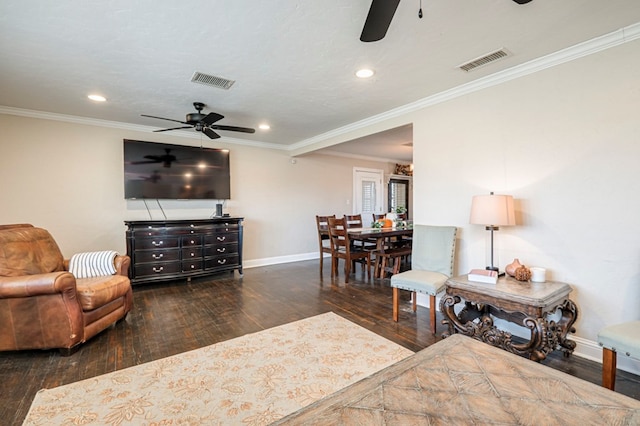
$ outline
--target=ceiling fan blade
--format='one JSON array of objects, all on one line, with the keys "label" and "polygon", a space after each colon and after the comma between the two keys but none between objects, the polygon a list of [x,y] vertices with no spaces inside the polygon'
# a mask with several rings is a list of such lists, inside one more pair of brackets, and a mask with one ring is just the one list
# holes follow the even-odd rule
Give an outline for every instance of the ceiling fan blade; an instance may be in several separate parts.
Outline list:
[{"label": "ceiling fan blade", "polygon": [[381,40],[386,34],[396,10],[400,0],[372,0],[372,1],[363,29],[360,38],[360,40],[364,42],[371,42]]},{"label": "ceiling fan blade", "polygon": [[151,118],[159,119],[164,120],[171,121],[184,124],[190,124],[188,123],[183,121],[166,118],[154,116],[149,115],[141,114],[141,116]]},{"label": "ceiling fan blade", "polygon": [[212,129],[221,130],[240,132],[249,133],[255,133],[255,129],[250,128],[233,126],[223,125],[213,125],[209,127]]},{"label": "ceiling fan blade", "polygon": [[183,126],[181,127],[170,128],[164,129],[155,130],[152,132],[162,132],[175,130],[184,129],[189,129],[193,127],[191,126]]},{"label": "ceiling fan blade", "polygon": [[215,132],[210,128],[209,127],[205,127],[202,131],[204,133],[211,139],[217,139],[221,137],[220,135]]},{"label": "ceiling fan blade", "polygon": [[200,121],[206,126],[208,126],[224,118],[225,117],[221,115],[216,113],[211,112]]}]

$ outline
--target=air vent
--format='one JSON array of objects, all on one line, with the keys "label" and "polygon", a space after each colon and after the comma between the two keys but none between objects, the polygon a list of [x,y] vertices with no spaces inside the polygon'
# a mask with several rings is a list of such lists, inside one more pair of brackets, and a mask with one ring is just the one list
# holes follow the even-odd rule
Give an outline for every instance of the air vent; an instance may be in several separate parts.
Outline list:
[{"label": "air vent", "polygon": [[223,78],[202,73],[196,71],[192,77],[191,81],[197,83],[228,90],[236,81]]},{"label": "air vent", "polygon": [[482,56],[473,60],[458,66],[461,69],[467,72],[490,63],[508,56],[508,52],[504,49],[501,49]]}]

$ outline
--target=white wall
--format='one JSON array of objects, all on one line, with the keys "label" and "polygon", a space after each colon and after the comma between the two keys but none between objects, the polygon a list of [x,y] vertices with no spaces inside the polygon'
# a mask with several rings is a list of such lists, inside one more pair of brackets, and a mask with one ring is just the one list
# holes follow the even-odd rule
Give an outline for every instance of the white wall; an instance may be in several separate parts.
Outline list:
[{"label": "white wall", "polygon": [[606,325],[640,318],[640,102],[640,42],[636,41],[425,109],[416,114],[414,125],[414,193],[415,217],[417,223],[458,225],[462,228],[457,266],[458,274],[486,264],[486,232],[483,226],[468,225],[471,196],[491,192],[512,194],[516,200],[518,223],[516,227],[501,229],[497,234],[499,266],[503,268],[515,258],[530,266],[542,266],[548,268],[548,278],[570,283],[573,287],[572,297],[581,312],[576,326],[578,336],[595,341],[599,329]]},{"label": "white wall", "polygon": [[[453,224],[461,228],[457,261],[458,274],[486,264],[485,228],[468,224],[471,196],[491,191],[513,194],[517,201],[518,225],[497,232],[498,263],[502,268],[515,257],[527,265],[545,266],[551,279],[570,282],[580,315],[576,325],[578,340],[593,343],[602,326],[640,318],[640,118],[640,40],[632,42],[371,126],[369,134],[413,121],[414,137],[414,218],[417,224]],[[146,218],[146,210],[123,200],[122,175],[122,138],[191,144],[195,141],[175,137],[4,115],[0,115],[0,223],[30,222],[51,230],[66,256],[78,251],[110,247],[124,251],[124,220]],[[209,146],[231,148],[233,201],[228,204],[229,213],[246,217],[245,258],[257,264],[301,257],[316,253],[315,213],[347,213],[350,209],[352,166],[388,169],[390,165],[305,154],[293,165],[284,151],[228,146],[222,140]],[[214,202],[175,202],[166,210],[170,218],[207,217],[214,211]],[[339,137],[346,140],[366,133],[366,128]]]},{"label": "white wall", "polygon": [[[125,252],[124,220],[146,220],[150,217],[142,200],[124,200],[122,142],[124,138],[199,146],[200,140],[180,138],[166,134],[149,133],[0,114],[0,223],[30,223],[48,229],[56,239],[64,255],[70,257],[73,253],[107,248]],[[223,139],[212,141],[204,138],[204,146],[230,148],[232,199],[224,206],[227,213],[245,218],[244,257],[246,266],[250,266],[317,257],[316,214],[351,214],[352,182],[353,166],[392,170],[392,164],[320,155],[309,155],[296,159],[295,165],[286,151],[225,144]],[[215,201],[165,201],[160,202],[169,219],[208,218],[215,210]],[[163,219],[162,212],[153,201],[148,201],[153,219]]]}]

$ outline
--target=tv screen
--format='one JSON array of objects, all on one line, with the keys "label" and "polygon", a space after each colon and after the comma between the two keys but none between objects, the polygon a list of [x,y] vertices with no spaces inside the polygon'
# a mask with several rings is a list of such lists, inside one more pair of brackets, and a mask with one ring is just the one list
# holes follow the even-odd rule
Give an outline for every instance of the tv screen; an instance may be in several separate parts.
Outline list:
[{"label": "tv screen", "polygon": [[229,154],[228,150],[193,147],[124,139],[124,187],[126,199],[212,199],[221,200],[230,198],[230,177]]}]

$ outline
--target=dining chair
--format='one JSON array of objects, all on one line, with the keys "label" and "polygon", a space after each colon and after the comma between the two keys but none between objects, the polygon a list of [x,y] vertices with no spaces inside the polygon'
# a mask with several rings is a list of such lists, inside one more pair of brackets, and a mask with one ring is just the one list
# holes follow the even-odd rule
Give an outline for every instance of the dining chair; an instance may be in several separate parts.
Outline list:
[{"label": "dining chair", "polygon": [[[355,264],[357,261],[366,262],[366,268],[367,278],[370,278],[371,252],[367,250],[353,246],[349,237],[347,221],[346,217],[340,218],[329,218],[328,220],[328,226],[332,250],[332,277],[337,276],[338,272],[338,260],[343,259],[345,264],[344,268],[345,276],[345,283],[348,283],[350,273],[352,266],[355,272]],[[365,267],[363,263],[363,275]]]},{"label": "dining chair", "polygon": [[386,218],[386,214],[380,214],[372,213],[373,221],[373,222],[377,222],[379,220],[384,219]]},{"label": "dining chair", "polygon": [[393,318],[397,323],[399,312],[399,289],[412,291],[413,312],[416,312],[416,298],[417,292],[429,295],[430,324],[431,332],[436,334],[436,295],[444,291],[446,280],[452,276],[456,243],[457,227],[448,226],[414,225],[411,260],[412,265],[410,270],[396,274],[391,277],[390,284],[393,289]]},{"label": "dining chair", "polygon": [[[368,227],[370,224],[364,225],[361,214],[355,214],[353,215],[344,215],[346,220],[347,228],[359,228]],[[352,241],[352,245],[357,248],[360,249],[375,250],[377,247],[377,242],[374,238],[370,240],[364,240]]]},{"label": "dining chair", "polygon": [[332,254],[328,225],[328,218],[335,218],[335,215],[325,216],[316,215],[316,219],[318,238],[319,248],[320,262],[320,277],[324,276],[323,275],[323,263],[324,253]]}]

